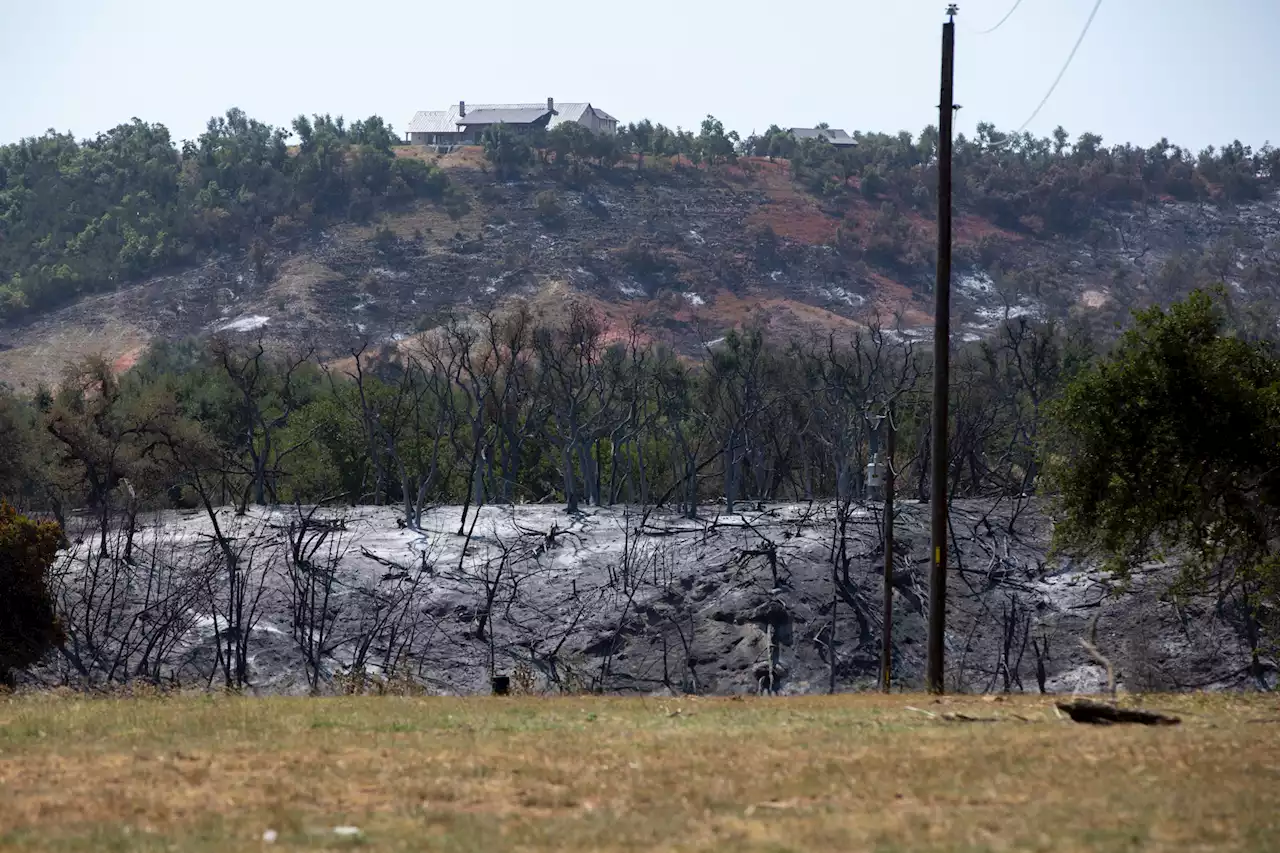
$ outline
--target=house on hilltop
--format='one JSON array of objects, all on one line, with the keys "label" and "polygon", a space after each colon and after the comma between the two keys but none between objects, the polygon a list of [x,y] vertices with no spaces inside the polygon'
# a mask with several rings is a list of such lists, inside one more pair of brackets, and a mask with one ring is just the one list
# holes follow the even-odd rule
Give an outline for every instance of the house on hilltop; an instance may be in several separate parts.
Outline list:
[{"label": "house on hilltop", "polygon": [[468,104],[464,101],[443,111],[418,111],[410,122],[408,128],[408,141],[413,144],[449,146],[479,142],[485,131],[498,124],[506,125],[519,133],[529,133],[539,128],[550,129],[567,122],[576,123],[597,134],[616,135],[618,119],[588,103],[569,103],[557,105],[552,97],[544,104]]},{"label": "house on hilltop", "polygon": [[852,148],[858,145],[857,141],[842,129],[834,129],[820,126],[813,128],[789,128],[788,133],[794,137],[797,141],[807,139],[825,139],[832,145],[839,148]]},{"label": "house on hilltop", "polygon": [[599,135],[615,136],[617,132],[618,121],[615,117],[589,103],[575,103],[560,104],[557,108],[558,114],[552,121],[550,126],[552,130],[560,124],[570,122],[578,124]]},{"label": "house on hilltop", "polygon": [[505,125],[518,133],[526,134],[538,129],[546,129],[557,113],[549,100],[547,107],[489,107],[466,110],[464,103],[460,105],[460,113],[456,121],[465,141],[479,141],[487,130],[496,125]]}]

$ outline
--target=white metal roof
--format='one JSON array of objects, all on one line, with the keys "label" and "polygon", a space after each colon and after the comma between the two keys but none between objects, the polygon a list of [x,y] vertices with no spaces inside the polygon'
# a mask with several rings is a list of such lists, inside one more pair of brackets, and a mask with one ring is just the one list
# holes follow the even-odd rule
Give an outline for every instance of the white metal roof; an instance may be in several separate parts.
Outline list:
[{"label": "white metal roof", "polygon": [[492,108],[472,109],[468,107],[466,115],[457,119],[458,126],[477,125],[510,124],[532,124],[547,116],[554,113],[544,105],[540,107],[503,108]]},{"label": "white metal roof", "polygon": [[834,145],[854,146],[858,143],[844,129],[826,128],[797,128],[789,128],[788,132],[798,139],[810,139],[825,138]]},{"label": "white metal roof", "polygon": [[457,106],[445,111],[418,111],[408,125],[408,133],[449,133],[458,131],[456,124]]},{"label": "white metal roof", "polygon": [[[455,104],[445,110],[435,111],[418,111],[408,125],[408,133],[459,133],[463,129],[458,126],[459,106]],[[587,102],[571,102],[567,103],[555,103],[555,111],[559,114],[553,116],[549,126],[554,127],[567,121],[579,122],[588,109],[593,110],[600,119],[607,121],[618,121],[614,117]],[[546,103],[500,104],[475,104],[467,103],[466,107],[468,118],[475,112],[499,110],[538,110],[544,114],[547,110]]]}]

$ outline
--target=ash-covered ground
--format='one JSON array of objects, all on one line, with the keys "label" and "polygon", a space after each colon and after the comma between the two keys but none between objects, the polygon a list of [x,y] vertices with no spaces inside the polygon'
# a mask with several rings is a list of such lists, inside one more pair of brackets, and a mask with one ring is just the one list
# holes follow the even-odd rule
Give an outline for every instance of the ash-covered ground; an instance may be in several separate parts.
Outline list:
[{"label": "ash-covered ground", "polygon": [[[692,521],[672,511],[592,507],[572,516],[552,506],[486,506],[464,518],[461,506],[427,511],[418,530],[403,525],[404,510],[390,507],[219,510],[215,527],[204,511],[166,512],[140,519],[127,560],[122,525],[114,525],[105,544],[89,518],[60,563],[56,589],[69,642],[35,680],[104,686],[146,680],[187,687],[241,685],[258,692],[333,692],[387,680],[437,693],[487,693],[492,673],[509,676],[516,691],[783,693],[868,690],[877,687],[883,629],[883,555],[880,504],[854,505],[843,515],[835,504],[747,504],[733,514],[709,505]],[[1049,524],[1036,505],[962,501],[953,506],[947,642],[947,685],[959,691],[1093,692],[1106,688],[1106,671],[1087,655],[1080,642],[1095,627],[1097,648],[1113,662],[1119,689],[1131,691],[1253,688],[1274,685],[1275,671],[1252,668],[1248,632],[1237,599],[1169,595],[1175,569],[1153,565],[1120,584],[1090,567],[1048,561]],[[923,686],[928,595],[928,506],[899,502],[893,582],[893,681],[902,690]]]}]

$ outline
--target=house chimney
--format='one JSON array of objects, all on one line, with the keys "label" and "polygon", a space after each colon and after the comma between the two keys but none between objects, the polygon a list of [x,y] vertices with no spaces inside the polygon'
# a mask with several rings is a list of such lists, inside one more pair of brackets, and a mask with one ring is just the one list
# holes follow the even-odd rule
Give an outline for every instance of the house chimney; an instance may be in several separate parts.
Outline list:
[{"label": "house chimney", "polygon": [[465,101],[460,101],[459,106],[458,113],[460,118],[466,116],[466,106]]},{"label": "house chimney", "polygon": [[548,111],[554,112],[555,110],[554,98],[549,97],[547,100],[547,107]]}]

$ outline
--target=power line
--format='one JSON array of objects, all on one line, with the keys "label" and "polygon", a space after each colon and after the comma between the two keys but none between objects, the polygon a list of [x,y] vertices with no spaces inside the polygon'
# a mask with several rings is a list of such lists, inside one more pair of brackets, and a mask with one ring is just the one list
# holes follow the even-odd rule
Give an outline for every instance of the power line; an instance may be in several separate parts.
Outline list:
[{"label": "power line", "polygon": [[1000,28],[1009,20],[1022,4],[1023,0],[1016,0],[1015,4],[1010,10],[999,22],[989,29],[975,32],[978,35],[984,35],[993,33]]},{"label": "power line", "polygon": [[1058,87],[1077,54],[1094,21],[1102,4],[1103,0],[1097,0],[1081,34],[1074,46],[1064,65],[1045,96],[1030,117],[1015,131],[1014,136],[1022,133],[1038,116]]}]

